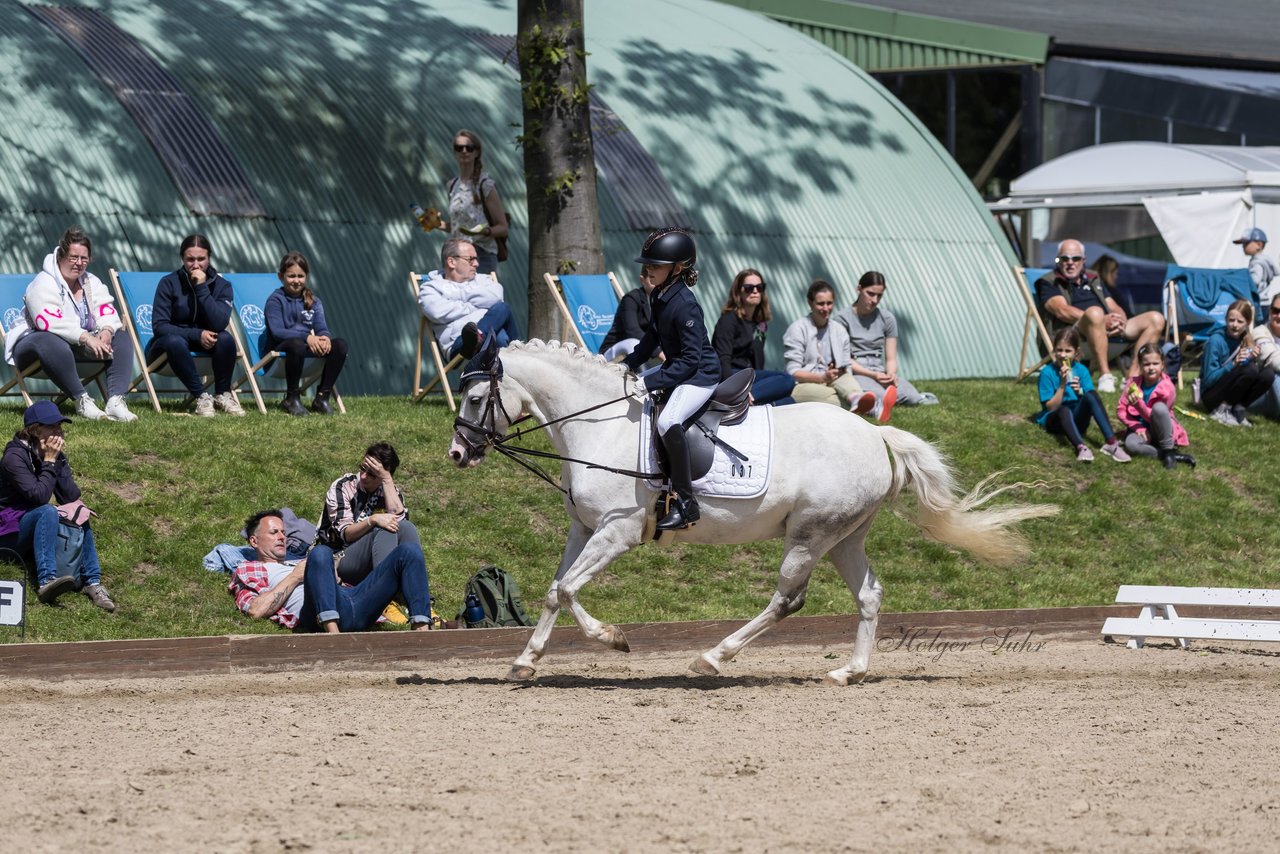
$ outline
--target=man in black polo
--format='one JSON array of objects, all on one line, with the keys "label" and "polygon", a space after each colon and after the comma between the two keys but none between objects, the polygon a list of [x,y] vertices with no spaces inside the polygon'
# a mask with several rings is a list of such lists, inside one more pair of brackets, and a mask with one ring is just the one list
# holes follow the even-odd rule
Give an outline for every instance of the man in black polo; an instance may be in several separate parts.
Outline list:
[{"label": "man in black polo", "polygon": [[[1151,311],[1129,318],[1096,275],[1086,269],[1084,247],[1079,240],[1069,239],[1060,242],[1054,269],[1036,282],[1036,297],[1048,316],[1051,327],[1075,326],[1094,354],[1100,374],[1097,386],[1099,392],[1115,393],[1118,379],[1111,373],[1107,351],[1108,337],[1118,336],[1133,344],[1135,351],[1145,344],[1158,342],[1164,333],[1165,321],[1161,312]],[[1136,358],[1130,366],[1129,376],[1136,375],[1139,367]]]}]

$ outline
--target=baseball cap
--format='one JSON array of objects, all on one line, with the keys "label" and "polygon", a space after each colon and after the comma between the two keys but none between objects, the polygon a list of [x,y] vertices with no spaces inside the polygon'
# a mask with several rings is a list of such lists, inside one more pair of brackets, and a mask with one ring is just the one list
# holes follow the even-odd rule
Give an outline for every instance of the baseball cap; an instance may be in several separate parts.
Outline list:
[{"label": "baseball cap", "polygon": [[71,419],[63,415],[55,404],[49,400],[41,400],[34,403],[24,411],[24,427],[28,427],[34,424],[53,425],[64,423],[71,423]]},{"label": "baseball cap", "polygon": [[1268,242],[1265,232],[1261,229],[1256,227],[1245,230],[1240,237],[1233,241],[1234,244],[1243,244],[1251,242],[1260,242],[1264,243]]}]

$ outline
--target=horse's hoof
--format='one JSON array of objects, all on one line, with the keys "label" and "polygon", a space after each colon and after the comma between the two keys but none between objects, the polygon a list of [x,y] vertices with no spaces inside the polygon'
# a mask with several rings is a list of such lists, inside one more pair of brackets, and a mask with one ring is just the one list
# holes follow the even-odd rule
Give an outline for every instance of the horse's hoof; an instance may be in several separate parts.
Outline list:
[{"label": "horse's hoof", "polygon": [[516,665],[511,668],[506,676],[506,681],[519,682],[525,682],[532,681],[536,672],[533,667]]},{"label": "horse's hoof", "polygon": [[720,669],[709,659],[705,655],[701,655],[692,662],[689,666],[689,670],[699,675],[708,676],[716,676],[720,675]]},{"label": "horse's hoof", "polygon": [[626,653],[630,653],[630,646],[623,632],[616,626],[606,626],[603,632],[603,639],[605,643],[615,650]]},{"label": "horse's hoof", "polygon": [[823,680],[823,685],[845,687],[851,684],[858,684],[862,682],[866,675],[866,671],[859,673],[854,673],[844,670],[836,670],[826,674]]}]

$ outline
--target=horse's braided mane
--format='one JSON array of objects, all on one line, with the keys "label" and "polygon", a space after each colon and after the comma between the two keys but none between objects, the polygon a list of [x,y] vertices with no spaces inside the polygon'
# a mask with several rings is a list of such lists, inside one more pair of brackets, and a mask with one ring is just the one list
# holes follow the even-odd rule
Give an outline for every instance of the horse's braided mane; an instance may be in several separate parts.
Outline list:
[{"label": "horse's braided mane", "polygon": [[603,356],[592,352],[572,342],[562,342],[555,340],[547,341],[532,339],[527,341],[517,341],[507,345],[507,349],[518,351],[551,353],[610,371],[619,376],[623,376],[629,373],[626,367],[620,363],[612,363],[605,360]]}]

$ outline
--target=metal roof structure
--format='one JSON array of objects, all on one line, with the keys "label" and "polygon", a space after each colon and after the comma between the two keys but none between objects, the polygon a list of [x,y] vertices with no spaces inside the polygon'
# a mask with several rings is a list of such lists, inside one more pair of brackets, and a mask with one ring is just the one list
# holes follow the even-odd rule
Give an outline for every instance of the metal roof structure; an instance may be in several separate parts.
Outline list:
[{"label": "metal roof structure", "polygon": [[914,14],[843,0],[720,0],[767,16],[810,36],[866,70],[875,73],[928,69],[959,68],[1028,64],[1043,65],[1049,46],[1049,36],[1007,26],[998,27],[931,15]]},{"label": "metal roof structure", "polygon": [[1111,0],[1074,0],[1068,4],[1055,0],[970,0],[961,4],[952,0],[874,0],[874,5],[901,12],[937,16],[991,26],[1027,29],[1052,35],[1054,55],[1106,57],[1202,57],[1221,67],[1230,59],[1242,65],[1280,67],[1273,22],[1276,8],[1273,0],[1218,0],[1210,5],[1200,0],[1131,0],[1122,4]]},{"label": "metal roof structure", "polygon": [[[7,107],[0,143],[0,272],[32,272],[66,226],[82,224],[96,240],[92,269],[174,269],[181,236],[197,230],[210,236],[220,270],[270,271],[287,249],[306,253],[333,328],[353,345],[343,390],[390,394],[408,391],[417,317],[403,290],[406,271],[438,267],[439,235],[423,236],[407,212],[409,201],[440,206],[454,166],[449,141],[457,127],[472,128],[485,140],[484,161],[515,217],[510,259],[500,273],[517,316],[528,310],[522,159],[514,142],[521,116],[517,73],[481,45],[482,38],[514,34],[515,0],[374,0],[358,5],[332,0],[266,5],[246,0],[194,5],[176,0],[94,0],[79,5],[95,9],[143,48],[217,131],[265,211],[265,216],[208,215],[192,211],[155,148],[112,91],[66,42],[20,3],[0,1],[0,98]],[[834,281],[846,303],[861,272],[878,268],[891,283],[886,303],[900,318],[903,371],[914,378],[1009,375],[1017,363],[1022,307],[1010,268],[1014,256],[964,176],[923,127],[864,71],[801,33],[754,13],[707,0],[658,0],[640,5],[587,0],[586,23],[589,74],[612,131],[635,139],[601,158],[599,199],[608,266],[630,282],[634,251],[649,226],[632,180],[661,181],[696,230],[703,275],[697,293],[709,317],[716,317],[733,273],[747,265],[765,270],[776,318],[769,340],[770,362],[778,365],[785,324],[807,311],[802,292],[815,275]]]}]

